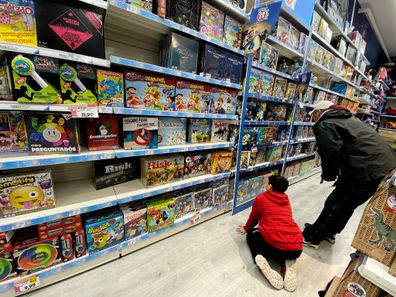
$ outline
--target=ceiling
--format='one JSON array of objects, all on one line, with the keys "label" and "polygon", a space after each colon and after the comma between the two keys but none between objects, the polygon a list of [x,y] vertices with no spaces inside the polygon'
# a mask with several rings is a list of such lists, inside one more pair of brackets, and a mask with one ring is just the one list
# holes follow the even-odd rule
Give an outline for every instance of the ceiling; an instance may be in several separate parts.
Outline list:
[{"label": "ceiling", "polygon": [[[390,57],[396,57],[396,0],[358,0],[361,5],[362,9],[370,8],[373,16],[377,24],[379,33],[382,37],[383,42],[388,52]],[[375,33],[375,25],[372,24],[368,14],[367,16],[373,28]]]}]

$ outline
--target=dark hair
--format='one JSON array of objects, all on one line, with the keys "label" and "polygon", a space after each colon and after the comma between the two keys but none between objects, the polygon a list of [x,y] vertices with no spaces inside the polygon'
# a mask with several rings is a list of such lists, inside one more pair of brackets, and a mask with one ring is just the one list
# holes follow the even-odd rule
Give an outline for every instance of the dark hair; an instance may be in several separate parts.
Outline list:
[{"label": "dark hair", "polygon": [[285,193],[287,191],[289,184],[288,180],[284,177],[282,176],[274,175],[269,177],[269,183],[272,187],[274,191],[281,193]]}]

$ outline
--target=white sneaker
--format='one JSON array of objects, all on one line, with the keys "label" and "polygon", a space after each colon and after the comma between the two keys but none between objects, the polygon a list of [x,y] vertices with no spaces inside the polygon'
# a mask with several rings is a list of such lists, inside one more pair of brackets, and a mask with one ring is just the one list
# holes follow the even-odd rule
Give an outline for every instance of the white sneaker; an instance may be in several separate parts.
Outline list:
[{"label": "white sneaker", "polygon": [[283,288],[284,284],[284,282],[281,275],[276,271],[272,269],[266,259],[261,255],[257,255],[255,258],[256,263],[260,270],[264,276],[269,282],[273,287],[279,290]]},{"label": "white sneaker", "polygon": [[297,286],[297,261],[295,260],[287,260],[285,261],[286,271],[284,279],[284,288],[286,291],[293,292],[296,290]]}]

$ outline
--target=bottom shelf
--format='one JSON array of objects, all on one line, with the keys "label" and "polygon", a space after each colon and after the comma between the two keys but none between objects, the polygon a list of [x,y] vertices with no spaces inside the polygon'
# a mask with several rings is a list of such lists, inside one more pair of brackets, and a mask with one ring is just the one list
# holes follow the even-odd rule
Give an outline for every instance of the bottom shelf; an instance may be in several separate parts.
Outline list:
[{"label": "bottom shelf", "polygon": [[289,185],[291,185],[298,182],[308,178],[312,176],[321,172],[321,167],[317,167],[304,173],[297,176],[293,176],[288,178],[289,181]]}]

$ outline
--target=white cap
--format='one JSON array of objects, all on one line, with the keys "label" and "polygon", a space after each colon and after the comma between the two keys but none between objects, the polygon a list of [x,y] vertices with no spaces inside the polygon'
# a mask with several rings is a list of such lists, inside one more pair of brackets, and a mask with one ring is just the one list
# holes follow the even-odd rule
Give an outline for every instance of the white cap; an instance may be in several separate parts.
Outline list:
[{"label": "white cap", "polygon": [[334,102],[328,101],[322,100],[324,101],[319,101],[319,102],[315,104],[313,109],[310,113],[309,111],[309,115],[311,115],[315,112],[313,111],[322,110],[326,110],[330,107],[336,104],[332,103]]}]

